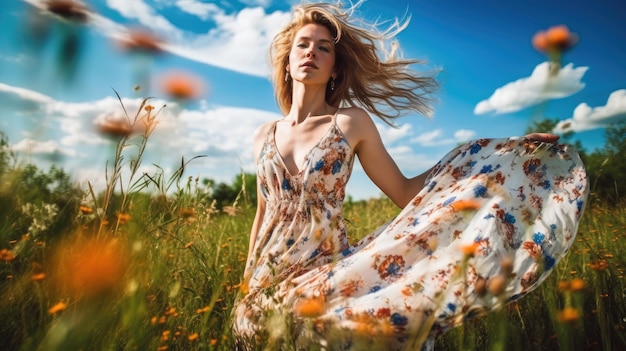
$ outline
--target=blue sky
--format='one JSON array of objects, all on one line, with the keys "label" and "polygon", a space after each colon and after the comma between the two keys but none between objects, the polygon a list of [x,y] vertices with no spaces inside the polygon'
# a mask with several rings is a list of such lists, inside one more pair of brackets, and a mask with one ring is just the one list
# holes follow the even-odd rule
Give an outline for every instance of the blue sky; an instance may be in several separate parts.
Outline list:
[{"label": "blue sky", "polygon": [[[23,162],[33,162],[44,168],[57,163],[83,185],[87,180],[97,187],[104,183],[105,168],[113,149],[111,141],[96,132],[94,127],[123,113],[113,90],[120,94],[128,111],[135,111],[143,97],[151,96],[153,106],[168,105],[159,115],[159,123],[149,143],[143,171],[153,173],[155,163],[169,173],[178,167],[181,159],[205,154],[189,164],[185,175],[230,182],[239,171],[253,172],[252,133],[262,122],[281,118],[269,79],[268,49],[272,36],[288,21],[294,1],[262,0],[221,1],[180,0],[94,0],[85,3],[89,9],[87,24],[70,27],[44,11],[44,0],[3,1],[0,22],[4,34],[0,39],[0,127]],[[398,120],[396,130],[377,122],[387,148],[406,175],[414,175],[426,170],[458,143],[474,138],[521,135],[532,122],[548,117],[558,119],[575,130],[575,136],[589,151],[604,145],[604,125],[626,119],[626,3],[620,0],[574,0],[505,2],[493,0],[365,0],[356,13],[366,19],[383,21],[410,16],[410,24],[398,37],[404,56],[429,61],[416,70],[440,69],[439,78],[442,84],[432,120],[413,114]],[[546,79],[546,57],[532,48],[531,39],[536,32],[562,23],[579,36],[579,43],[564,55],[562,71],[548,83]],[[166,73],[177,70],[191,73],[204,82],[203,94],[196,100],[187,104],[169,100],[157,83]],[[147,29],[165,41],[165,52],[155,57],[142,57],[120,50],[117,43],[137,28]],[[61,73],[59,57],[61,41],[71,27],[79,34],[80,50],[69,75]],[[381,195],[357,163],[347,193],[356,199]],[[150,77],[150,85],[142,77]]]}]

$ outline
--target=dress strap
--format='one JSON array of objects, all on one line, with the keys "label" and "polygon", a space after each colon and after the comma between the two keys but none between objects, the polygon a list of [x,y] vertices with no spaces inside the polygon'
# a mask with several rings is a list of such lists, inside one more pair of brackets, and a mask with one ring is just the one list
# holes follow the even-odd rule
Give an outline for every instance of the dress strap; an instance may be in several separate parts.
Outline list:
[{"label": "dress strap", "polygon": [[332,124],[336,126],[336,118],[338,114],[341,109],[342,108],[337,108],[337,109],[332,118]]}]

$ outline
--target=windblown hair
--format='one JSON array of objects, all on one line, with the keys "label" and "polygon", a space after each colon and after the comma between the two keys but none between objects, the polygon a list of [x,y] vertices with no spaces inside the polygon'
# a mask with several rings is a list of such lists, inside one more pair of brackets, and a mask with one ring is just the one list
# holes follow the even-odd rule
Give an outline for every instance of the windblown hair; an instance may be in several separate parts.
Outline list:
[{"label": "windblown hair", "polygon": [[432,93],[439,87],[432,75],[421,75],[410,69],[411,64],[425,63],[425,61],[399,58],[399,45],[395,39],[396,35],[407,27],[408,20],[401,22],[396,20],[385,30],[379,30],[376,23],[367,23],[352,16],[360,2],[345,10],[339,5],[324,3],[305,4],[294,7],[291,22],[281,31],[275,37],[270,48],[270,57],[273,70],[272,80],[275,86],[275,93],[278,105],[283,113],[288,114],[292,104],[292,81],[287,75],[286,67],[289,61],[289,54],[297,31],[305,25],[313,23],[325,26],[334,38],[336,55],[335,66],[335,89],[331,90],[329,81],[326,90],[326,102],[332,106],[360,106],[392,126],[392,120],[412,110],[428,117],[432,114]]}]

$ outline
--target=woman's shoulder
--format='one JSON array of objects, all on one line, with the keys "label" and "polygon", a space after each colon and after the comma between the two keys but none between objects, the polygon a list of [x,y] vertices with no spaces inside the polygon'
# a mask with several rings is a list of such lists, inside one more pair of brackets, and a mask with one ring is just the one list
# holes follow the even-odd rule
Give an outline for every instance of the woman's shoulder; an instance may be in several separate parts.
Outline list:
[{"label": "woman's shoulder", "polygon": [[373,120],[370,116],[367,111],[362,108],[358,107],[346,107],[339,110],[337,114],[337,122],[342,129],[346,129],[359,130],[367,129],[374,126]]},{"label": "woman's shoulder", "polygon": [[277,121],[272,121],[266,122],[262,124],[257,127],[254,133],[255,138],[257,138],[261,136],[265,136],[269,132],[276,122]]}]

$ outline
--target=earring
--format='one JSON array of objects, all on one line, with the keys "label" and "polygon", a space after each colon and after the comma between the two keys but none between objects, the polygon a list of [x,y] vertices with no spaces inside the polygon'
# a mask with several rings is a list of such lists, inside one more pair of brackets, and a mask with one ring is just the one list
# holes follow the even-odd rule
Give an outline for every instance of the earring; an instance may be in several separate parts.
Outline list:
[{"label": "earring", "polygon": [[331,91],[334,91],[335,87],[335,79],[331,77],[330,86]]},{"label": "earring", "polygon": [[287,82],[289,78],[289,72],[287,71],[285,75],[284,81]]}]

